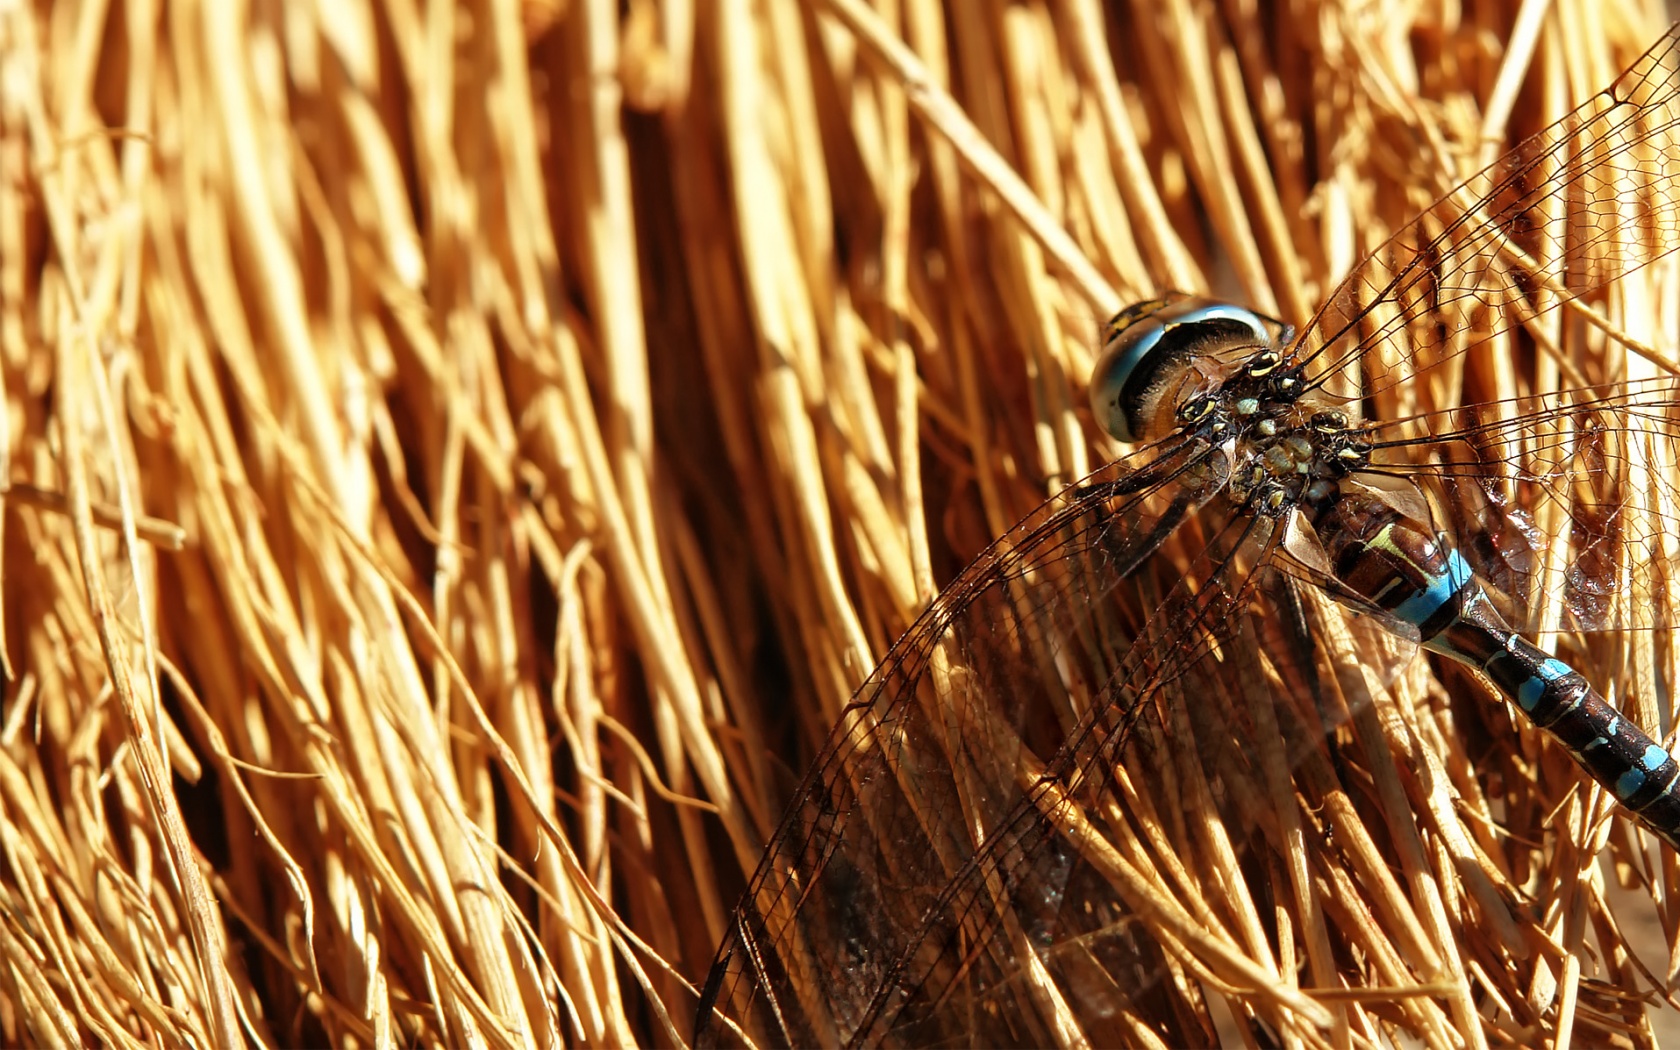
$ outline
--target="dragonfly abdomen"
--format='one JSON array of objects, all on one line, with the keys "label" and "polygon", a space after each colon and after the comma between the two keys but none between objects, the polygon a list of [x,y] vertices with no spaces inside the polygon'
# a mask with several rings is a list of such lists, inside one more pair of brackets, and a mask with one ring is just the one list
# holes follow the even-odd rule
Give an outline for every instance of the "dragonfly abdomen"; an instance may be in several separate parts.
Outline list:
[{"label": "dragonfly abdomen", "polygon": [[[1576,670],[1508,631],[1501,646],[1477,666],[1538,725],[1556,737],[1589,774],[1668,842],[1680,849],[1680,767],[1671,754],[1615,710]],[[1498,641],[1498,629],[1485,627],[1467,615],[1449,629],[1450,644],[1432,645],[1431,649],[1470,663]],[[1493,612],[1477,585],[1477,605]]]},{"label": "dragonfly abdomen", "polygon": [[1539,727],[1561,742],[1580,766],[1663,840],[1680,850],[1680,767],[1670,752],[1621,715],[1573,667],[1539,649],[1510,629],[1459,552],[1373,495],[1340,494],[1319,511],[1314,521],[1337,579],[1355,593],[1418,630],[1422,646],[1482,672]]}]

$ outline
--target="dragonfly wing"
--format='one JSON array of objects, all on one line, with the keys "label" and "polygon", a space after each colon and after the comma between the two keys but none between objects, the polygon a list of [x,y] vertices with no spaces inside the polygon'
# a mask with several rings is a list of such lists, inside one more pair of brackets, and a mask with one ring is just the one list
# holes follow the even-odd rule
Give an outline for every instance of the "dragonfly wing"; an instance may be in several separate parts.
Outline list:
[{"label": "dragonfly wing", "polygon": [[[1559,331],[1540,322],[1562,305],[1588,299],[1612,282],[1680,248],[1680,155],[1675,127],[1680,123],[1680,30],[1677,24],[1606,90],[1442,197],[1354,269],[1297,338],[1296,350],[1330,393],[1374,398],[1378,416],[1391,419],[1411,410],[1397,399],[1401,380],[1440,366],[1520,326],[1542,346],[1557,346]],[[1621,336],[1598,312],[1576,310],[1570,316]]]},{"label": "dragonfly wing", "polygon": [[[1025,520],[961,575],[893,649],[857,695],[795,800],[733,920],[708,982],[698,1041],[730,1040],[713,1005],[756,1041],[813,1045],[891,1042],[1009,1044],[1061,1042],[1070,1023],[1098,1041],[1138,1041],[1127,1008],[1169,972],[1154,939],[1136,936],[1115,870],[1093,845],[1138,801],[1123,772],[1132,742],[1209,655],[1233,643],[1252,570],[1268,556],[1272,523],[1250,519],[1223,535],[1172,538],[1136,575],[1138,544],[1158,545],[1162,516],[1185,511],[1159,492],[1128,493],[1120,471],[1100,474]],[[1217,455],[1204,449],[1154,463],[1205,499],[1221,487]],[[1208,1032],[1186,1028],[1167,1041],[1206,1042]]]},{"label": "dragonfly wing", "polygon": [[1676,627],[1670,570],[1680,550],[1680,378],[1664,377],[1474,406],[1383,425],[1372,433],[1378,453],[1373,471],[1418,484],[1427,492],[1435,523],[1491,591],[1513,629],[1531,635],[1539,631],[1596,632]]}]

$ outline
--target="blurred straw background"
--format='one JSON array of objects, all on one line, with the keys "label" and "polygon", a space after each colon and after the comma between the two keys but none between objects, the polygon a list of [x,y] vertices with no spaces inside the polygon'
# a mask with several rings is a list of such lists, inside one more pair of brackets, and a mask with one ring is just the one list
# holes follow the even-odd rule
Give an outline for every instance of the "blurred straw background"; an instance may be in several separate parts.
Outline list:
[{"label": "blurred straw background", "polygon": [[[5,699],[0,747],[0,1041],[68,1045],[642,1045],[686,1042],[712,951],[792,787],[855,687],[945,579],[1032,506],[1118,451],[1094,436],[1082,390],[1097,321],[1122,302],[1165,287],[1216,291],[1299,322],[1355,260],[1457,180],[1602,87],[1667,25],[1656,3],[1453,4],[1047,0],[551,0],[369,4],[23,2],[0,4],[0,351]],[[1674,858],[1640,869],[1618,825],[1614,867],[1544,835],[1499,840],[1533,954],[1522,975],[1475,973],[1476,992],[1517,982],[1518,1003],[1479,999],[1485,1032],[1459,1031],[1465,1046],[1539,1038],[1515,1013],[1588,1042],[1652,1045],[1637,969],[1606,920],[1605,893],[1648,879],[1659,932],[1641,957],[1659,983],[1674,975]],[[1566,759],[1544,799],[1569,794]]]}]

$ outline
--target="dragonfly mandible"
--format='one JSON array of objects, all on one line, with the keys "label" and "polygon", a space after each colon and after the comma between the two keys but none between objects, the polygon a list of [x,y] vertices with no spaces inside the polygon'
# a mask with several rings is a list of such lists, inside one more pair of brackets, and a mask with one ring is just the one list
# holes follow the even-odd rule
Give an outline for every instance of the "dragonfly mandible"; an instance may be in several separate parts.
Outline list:
[{"label": "dragonfly mandible", "polygon": [[[1133,306],[1110,321],[1091,396],[1100,423],[1136,449],[1031,513],[966,568],[894,646],[858,692],[796,795],[734,916],[702,996],[698,1042],[994,1044],[1201,1042],[1209,1035],[1184,976],[1271,991],[1256,1017],[1292,1014],[1329,1025],[1330,1011],[1290,985],[1293,958],[1328,986],[1359,963],[1269,922],[1240,884],[1270,868],[1279,897],[1317,892],[1281,849],[1314,819],[1262,816],[1256,796],[1334,790],[1338,707],[1399,677],[1418,647],[1472,667],[1525,713],[1664,843],[1680,849],[1679,771],[1667,747],[1632,723],[1568,664],[1534,644],[1536,634],[1668,629],[1676,624],[1667,566],[1680,547],[1680,378],[1589,382],[1562,392],[1382,420],[1370,412],[1403,377],[1450,367],[1501,338],[1545,354],[1566,325],[1579,337],[1633,342],[1601,308],[1619,280],[1680,246],[1680,26],[1597,97],[1448,194],[1357,267],[1300,331],[1241,307],[1170,294]],[[1158,855],[1181,897],[1196,879],[1173,867],[1168,843],[1180,839],[1223,859],[1232,905],[1174,904],[1140,876],[1142,855]],[[1360,667],[1337,661],[1316,638],[1327,619],[1362,638]],[[1126,1005],[1163,996],[1182,1028],[1145,1028]],[[1206,940],[1193,920],[1212,919],[1234,929],[1229,942]]]}]

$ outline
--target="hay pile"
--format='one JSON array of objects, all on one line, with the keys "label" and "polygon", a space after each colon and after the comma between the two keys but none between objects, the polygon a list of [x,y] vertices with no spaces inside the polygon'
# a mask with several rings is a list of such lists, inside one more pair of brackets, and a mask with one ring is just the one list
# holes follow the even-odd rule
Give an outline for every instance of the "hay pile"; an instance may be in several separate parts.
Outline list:
[{"label": "hay pile", "polygon": [[[1119,451],[1091,427],[1083,389],[1098,321],[1120,303],[1163,288],[1211,289],[1300,322],[1352,264],[1450,186],[1605,85],[1664,29],[1648,4],[1527,6],[1448,24],[1414,22],[1418,5],[1197,4],[765,2],[167,5],[141,1],[0,7],[0,344],[5,701],[0,766],[0,1040],[75,1046],[680,1044],[730,911],[799,775],[858,684],[944,581],[1035,504]],[[1311,1044],[1410,1030],[1427,1043],[1653,1042],[1640,994],[1673,971],[1675,857],[1642,853],[1554,746],[1527,730],[1520,742],[1434,738],[1480,837],[1379,863],[1424,926],[1406,930],[1357,875],[1344,886],[1404,977],[1327,990],[1292,972],[1339,1020],[1329,1031],[1250,988],[1206,994]],[[1674,655],[1661,632],[1586,645],[1600,684],[1656,726],[1651,669]],[[1628,957],[1605,901],[1628,885],[1659,940]],[[1557,382],[1555,364],[1549,373],[1470,376],[1483,398]],[[1408,681],[1420,692],[1475,688],[1418,662]],[[1576,844],[1609,837],[1613,868]],[[1479,780],[1490,746],[1516,755]]]}]

